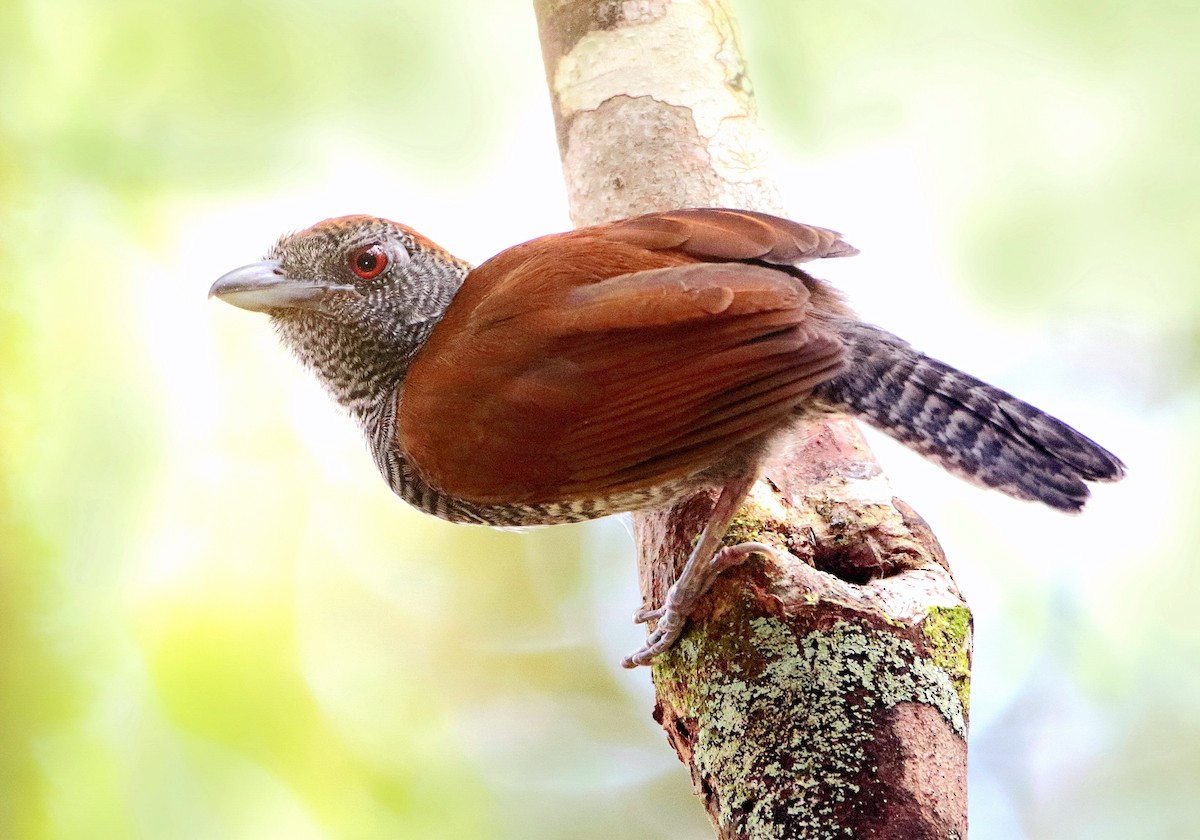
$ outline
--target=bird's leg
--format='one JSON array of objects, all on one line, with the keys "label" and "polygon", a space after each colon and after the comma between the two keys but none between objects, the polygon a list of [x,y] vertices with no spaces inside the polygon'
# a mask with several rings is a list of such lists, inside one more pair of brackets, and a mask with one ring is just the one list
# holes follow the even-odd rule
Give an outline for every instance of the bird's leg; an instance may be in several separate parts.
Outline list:
[{"label": "bird's leg", "polygon": [[718,549],[738,509],[757,478],[752,474],[723,487],[708,520],[680,575],[668,591],[662,607],[652,610],[639,610],[634,617],[635,622],[641,623],[657,619],[657,625],[641,648],[623,659],[622,666],[628,668],[649,664],[653,657],[669,648],[679,637],[686,621],[701,596],[705,594],[721,572],[741,564],[753,553],[773,554],[777,551],[766,544],[750,542]]}]

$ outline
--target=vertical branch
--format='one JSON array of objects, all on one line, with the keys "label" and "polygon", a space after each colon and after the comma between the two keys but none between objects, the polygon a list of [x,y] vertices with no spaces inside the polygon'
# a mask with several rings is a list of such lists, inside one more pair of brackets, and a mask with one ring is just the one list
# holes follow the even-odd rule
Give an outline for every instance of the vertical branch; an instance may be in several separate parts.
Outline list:
[{"label": "vertical branch", "polygon": [[[696,611],[682,640],[652,666],[658,701],[655,711],[722,838],[851,837],[965,838],[966,721],[972,617],[925,522],[893,494],[853,421],[810,423],[788,448],[771,460],[726,541],[768,541],[791,552],[780,560],[753,561],[725,575]],[[733,206],[780,213],[781,200],[766,171],[767,156],[755,122],[753,97],[729,12],[723,0],[534,0],[572,215],[580,226],[677,206]],[[701,495],[664,512],[635,516],[641,586],[647,605],[659,605],[705,520],[713,499]]]},{"label": "vertical branch", "polygon": [[754,101],[731,19],[723,3],[665,0],[535,0],[572,218],[580,226],[656,210],[695,206],[738,206],[780,212],[781,199],[766,170],[767,154],[755,120]]}]

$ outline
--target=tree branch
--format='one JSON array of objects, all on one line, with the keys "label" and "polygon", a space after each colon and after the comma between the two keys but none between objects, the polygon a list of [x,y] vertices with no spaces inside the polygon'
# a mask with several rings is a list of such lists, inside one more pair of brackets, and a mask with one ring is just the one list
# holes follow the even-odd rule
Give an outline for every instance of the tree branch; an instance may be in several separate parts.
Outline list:
[{"label": "tree branch", "polygon": [[[971,640],[971,615],[925,522],[893,494],[853,421],[838,420],[806,426],[787,449],[771,459],[725,542],[766,541],[791,552],[781,560],[752,561],[724,575],[693,615],[683,639],[652,666],[658,700],[654,715],[685,764],[721,838],[854,837],[966,837],[966,722]],[[730,14],[721,0],[534,0],[573,219],[579,226],[679,206],[737,206],[780,213],[782,202],[766,171],[767,156],[755,123],[753,98]],[[642,591],[648,605],[661,604],[714,500],[704,493],[667,511],[634,516]]]}]

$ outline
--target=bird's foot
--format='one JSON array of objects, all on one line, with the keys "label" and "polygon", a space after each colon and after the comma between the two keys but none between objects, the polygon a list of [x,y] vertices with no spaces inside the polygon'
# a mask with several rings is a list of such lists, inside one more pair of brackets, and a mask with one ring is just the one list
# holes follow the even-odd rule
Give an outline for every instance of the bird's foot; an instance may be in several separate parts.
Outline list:
[{"label": "bird's foot", "polygon": [[660,619],[665,611],[665,607],[661,607],[652,610],[648,609],[640,609],[635,612],[632,621],[636,624],[646,623],[650,621]]},{"label": "bird's foot", "polygon": [[634,615],[635,624],[657,620],[657,624],[642,647],[622,660],[622,666],[626,668],[648,665],[653,658],[667,649],[679,638],[688,617],[694,609],[699,598],[707,592],[721,573],[742,563],[753,554],[775,555],[778,550],[764,543],[748,542],[720,549],[707,562],[694,565],[689,562],[682,575],[668,591],[664,604],[660,608],[638,610]]}]

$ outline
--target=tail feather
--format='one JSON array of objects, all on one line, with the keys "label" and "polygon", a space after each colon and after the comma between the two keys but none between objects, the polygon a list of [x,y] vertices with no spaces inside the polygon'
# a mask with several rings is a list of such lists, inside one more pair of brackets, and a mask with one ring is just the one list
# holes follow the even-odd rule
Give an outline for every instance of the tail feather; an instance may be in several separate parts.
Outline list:
[{"label": "tail feather", "polygon": [[881,329],[854,321],[842,321],[836,326],[851,359],[847,372],[819,386],[813,395],[820,403],[853,413],[957,475],[1018,498],[1039,501],[1062,511],[1078,511],[1090,495],[1087,481],[1115,481],[1124,475],[1124,465],[1117,457],[1066,424],[1011,395],[916,351],[906,342]]}]

